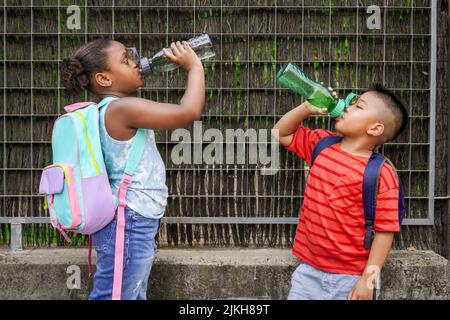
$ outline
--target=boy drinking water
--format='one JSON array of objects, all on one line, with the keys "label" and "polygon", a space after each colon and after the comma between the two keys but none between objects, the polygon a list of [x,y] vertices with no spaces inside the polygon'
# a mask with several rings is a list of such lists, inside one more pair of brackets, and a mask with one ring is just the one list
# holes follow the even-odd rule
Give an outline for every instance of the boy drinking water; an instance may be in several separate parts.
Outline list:
[{"label": "boy drinking water", "polygon": [[330,135],[342,136],[341,142],[330,146],[321,151],[310,170],[306,183],[300,218],[292,250],[295,256],[304,261],[293,273],[288,299],[337,300],[351,299],[356,300],[372,299],[374,282],[377,278],[385,262],[392,245],[394,233],[400,231],[398,214],[399,182],[395,169],[386,162],[381,169],[376,199],[375,219],[374,224],[375,235],[370,249],[365,249],[363,245],[366,232],[362,194],[364,170],[373,151],[383,144],[396,138],[406,128],[408,116],[405,106],[392,92],[378,84],[374,84],[352,104],[347,108],[342,116],[337,118],[335,125],[336,133],[324,129],[310,130],[300,123],[312,115],[326,114],[328,109],[319,109],[306,102],[287,113],[277,122],[272,131],[280,143],[310,164],[313,150],[319,140]]}]

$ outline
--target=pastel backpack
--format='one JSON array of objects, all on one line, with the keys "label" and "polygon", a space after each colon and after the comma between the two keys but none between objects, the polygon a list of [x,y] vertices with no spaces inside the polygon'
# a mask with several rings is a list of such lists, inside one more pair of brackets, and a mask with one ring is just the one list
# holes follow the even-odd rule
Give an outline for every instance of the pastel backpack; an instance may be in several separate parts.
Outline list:
[{"label": "pastel backpack", "polygon": [[[124,230],[125,224],[124,211],[126,204],[126,192],[132,180],[132,176],[143,154],[147,132],[143,129],[138,129],[134,137],[123,177],[117,193],[113,195],[106,169],[100,142],[99,121],[100,109],[116,97],[106,97],[98,104],[91,102],[81,102],[65,106],[66,113],[56,119],[52,133],[52,164],[44,168],[40,181],[39,192],[46,195],[44,207],[49,210],[50,219],[53,226],[58,229],[65,239],[70,242],[67,231],[90,235],[100,230],[113,220],[117,211],[116,246],[113,293],[113,299],[120,299],[123,267]],[[91,276],[91,240],[89,236],[89,273]]]}]

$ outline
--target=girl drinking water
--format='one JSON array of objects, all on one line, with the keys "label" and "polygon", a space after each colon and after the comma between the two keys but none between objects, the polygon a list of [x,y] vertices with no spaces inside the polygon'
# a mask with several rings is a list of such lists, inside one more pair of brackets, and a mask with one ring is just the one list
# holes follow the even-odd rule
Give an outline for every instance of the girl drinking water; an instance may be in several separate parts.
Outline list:
[{"label": "girl drinking water", "polygon": [[[125,300],[138,299],[146,300],[147,284],[156,248],[155,237],[158,231],[161,218],[164,214],[167,201],[168,191],[165,181],[165,166],[157,149],[153,129],[173,129],[188,126],[201,115],[205,99],[204,69],[201,62],[187,42],[171,44],[172,53],[164,49],[165,57],[188,72],[187,88],[179,104],[162,103],[129,96],[144,84],[137,64],[129,58],[126,48],[122,43],[109,39],[97,39],[86,44],[79,48],[72,57],[62,60],[60,69],[62,85],[70,92],[79,92],[87,89],[99,98],[100,114],[100,139],[108,175],[113,193],[116,194],[124,173],[127,157],[134,137],[138,128],[146,129],[147,137],[143,155],[135,171],[126,195],[122,288],[120,297]],[[115,218],[101,230],[92,235],[92,243],[97,253],[96,270],[93,289],[88,299],[111,299],[113,291],[117,213]]]}]

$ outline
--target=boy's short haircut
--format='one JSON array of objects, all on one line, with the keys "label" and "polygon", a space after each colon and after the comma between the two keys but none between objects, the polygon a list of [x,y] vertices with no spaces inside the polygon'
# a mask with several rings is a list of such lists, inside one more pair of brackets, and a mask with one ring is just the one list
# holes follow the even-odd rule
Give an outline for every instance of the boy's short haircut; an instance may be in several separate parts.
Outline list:
[{"label": "boy's short haircut", "polygon": [[379,98],[381,98],[384,102],[386,107],[390,109],[394,115],[395,118],[394,121],[396,125],[392,136],[387,138],[385,142],[390,141],[395,139],[404,131],[408,124],[408,112],[405,106],[401,100],[391,91],[379,83],[372,83],[366,92],[375,92]]}]

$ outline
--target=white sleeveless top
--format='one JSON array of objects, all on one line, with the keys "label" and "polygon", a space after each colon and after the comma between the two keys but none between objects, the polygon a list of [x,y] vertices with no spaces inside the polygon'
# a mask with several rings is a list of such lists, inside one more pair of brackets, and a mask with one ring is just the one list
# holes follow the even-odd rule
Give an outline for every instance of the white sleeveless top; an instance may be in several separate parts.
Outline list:
[{"label": "white sleeveless top", "polygon": [[[145,217],[157,219],[161,218],[164,214],[167,203],[168,191],[166,184],[165,166],[156,145],[154,131],[146,128],[147,138],[142,158],[136,169],[126,195],[126,203],[128,207]],[[99,116],[100,118],[100,139],[107,172],[109,177],[113,193],[116,194],[124,173],[126,162],[132,143],[132,139],[124,141],[119,141],[112,138],[108,133],[105,126],[105,113],[110,101],[105,106],[101,108]]]}]

